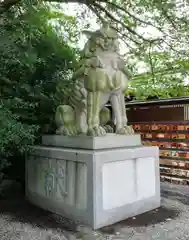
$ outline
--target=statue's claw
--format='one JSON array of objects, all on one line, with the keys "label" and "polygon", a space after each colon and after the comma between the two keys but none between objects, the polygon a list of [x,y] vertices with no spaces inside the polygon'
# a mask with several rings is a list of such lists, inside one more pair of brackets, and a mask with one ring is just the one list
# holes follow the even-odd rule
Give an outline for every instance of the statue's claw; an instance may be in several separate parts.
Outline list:
[{"label": "statue's claw", "polygon": [[58,130],[57,128],[56,134],[67,136],[72,136],[77,135],[77,130],[74,126],[70,126],[64,127],[66,126],[61,126]]},{"label": "statue's claw", "polygon": [[132,126],[126,126],[122,128],[121,128],[116,131],[117,134],[126,135],[134,135],[135,134],[133,129]]},{"label": "statue's claw", "polygon": [[107,133],[113,133],[114,132],[113,128],[109,125],[107,125],[103,126],[103,127]]},{"label": "statue's claw", "polygon": [[106,131],[103,127],[99,126],[95,126],[90,128],[89,127],[87,134],[89,136],[105,136],[106,135]]}]

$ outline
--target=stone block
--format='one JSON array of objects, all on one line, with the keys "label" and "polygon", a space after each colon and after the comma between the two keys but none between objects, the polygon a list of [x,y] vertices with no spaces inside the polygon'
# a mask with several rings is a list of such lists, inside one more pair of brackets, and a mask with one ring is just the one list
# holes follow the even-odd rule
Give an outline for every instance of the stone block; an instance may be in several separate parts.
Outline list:
[{"label": "stone block", "polygon": [[71,136],[53,135],[46,135],[42,137],[42,145],[54,147],[74,148],[85,149],[95,149],[93,150],[102,149],[107,149],[125,147],[131,147],[140,146],[141,144],[141,136],[136,134],[137,135],[126,135],[106,134],[108,135],[102,137],[82,136],[75,136],[69,137]]},{"label": "stone block", "polygon": [[158,147],[146,147],[142,146],[128,147],[119,147],[116,145],[117,137],[114,141],[116,148],[88,150],[76,148],[70,148],[43,146],[34,146],[33,150],[26,160],[26,192],[28,200],[34,204],[42,208],[87,225],[95,229],[101,228],[122,220],[145,212],[151,210],[160,206],[160,187],[159,164],[159,152]]}]

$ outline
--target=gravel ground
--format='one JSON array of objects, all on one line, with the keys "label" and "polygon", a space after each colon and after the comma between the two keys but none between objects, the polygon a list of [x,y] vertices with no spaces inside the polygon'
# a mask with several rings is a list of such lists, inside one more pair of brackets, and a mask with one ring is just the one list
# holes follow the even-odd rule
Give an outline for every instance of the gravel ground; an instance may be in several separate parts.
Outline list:
[{"label": "gravel ground", "polygon": [[141,215],[118,223],[95,232],[84,226],[78,226],[72,222],[61,217],[40,209],[31,205],[20,197],[5,200],[0,200],[0,240],[74,240],[78,239],[91,240],[101,240],[105,239],[124,240],[185,240],[189,240],[189,195],[188,186],[183,186],[171,185],[167,183],[161,183],[162,201],[162,205],[160,208]]}]

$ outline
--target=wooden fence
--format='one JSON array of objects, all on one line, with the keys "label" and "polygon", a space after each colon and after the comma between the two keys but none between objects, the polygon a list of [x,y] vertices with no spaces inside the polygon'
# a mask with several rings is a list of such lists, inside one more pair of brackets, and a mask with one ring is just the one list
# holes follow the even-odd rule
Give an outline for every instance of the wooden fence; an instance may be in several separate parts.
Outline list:
[{"label": "wooden fence", "polygon": [[172,99],[166,99],[144,102],[134,101],[126,104],[128,120],[129,120],[129,124],[133,125],[136,132],[141,134],[142,140],[144,145],[148,145],[159,146],[160,152],[160,163],[161,181],[167,181],[182,184],[189,184],[189,98],[176,98]]}]

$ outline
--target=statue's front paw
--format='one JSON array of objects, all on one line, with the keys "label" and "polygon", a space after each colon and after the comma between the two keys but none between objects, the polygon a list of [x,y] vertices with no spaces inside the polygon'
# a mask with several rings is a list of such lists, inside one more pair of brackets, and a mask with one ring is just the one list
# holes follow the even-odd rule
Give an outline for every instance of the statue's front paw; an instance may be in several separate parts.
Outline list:
[{"label": "statue's front paw", "polygon": [[114,132],[113,128],[109,125],[107,125],[103,126],[103,127],[107,133],[113,133]]},{"label": "statue's front paw", "polygon": [[134,135],[135,133],[132,127],[133,126],[126,126],[122,128],[121,128],[116,131],[117,134],[126,135]]},{"label": "statue's front paw", "polygon": [[70,135],[70,133],[68,129],[62,126],[63,127],[61,127],[56,130],[56,134],[61,135],[66,135],[64,136],[69,135]]},{"label": "statue's front paw", "polygon": [[63,126],[61,127],[58,129],[57,128],[56,134],[67,136],[72,136],[77,135],[77,131],[76,127],[72,126],[66,126],[68,127]]},{"label": "statue's front paw", "polygon": [[103,127],[99,126],[95,126],[93,127],[89,127],[88,130],[87,135],[90,136],[105,136],[106,135],[106,131]]}]

